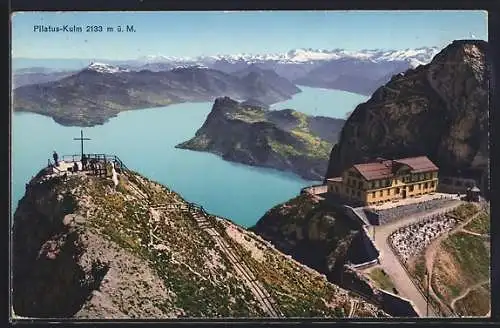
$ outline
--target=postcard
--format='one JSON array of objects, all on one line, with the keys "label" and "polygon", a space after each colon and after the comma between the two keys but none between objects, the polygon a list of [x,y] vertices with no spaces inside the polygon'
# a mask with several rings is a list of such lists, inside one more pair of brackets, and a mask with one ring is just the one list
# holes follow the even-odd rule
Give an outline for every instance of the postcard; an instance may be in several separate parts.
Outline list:
[{"label": "postcard", "polygon": [[487,12],[481,11],[255,11],[159,12],[17,12],[12,15],[11,192],[11,319],[153,319],[302,318],[353,319],[490,317],[490,208],[488,122],[489,69]]}]

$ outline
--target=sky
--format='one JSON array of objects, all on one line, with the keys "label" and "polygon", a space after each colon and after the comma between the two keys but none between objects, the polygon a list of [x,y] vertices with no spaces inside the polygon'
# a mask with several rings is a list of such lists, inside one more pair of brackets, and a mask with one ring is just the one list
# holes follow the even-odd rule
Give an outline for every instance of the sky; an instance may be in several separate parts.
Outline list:
[{"label": "sky", "polygon": [[[482,11],[273,11],[215,12],[21,12],[11,15],[12,57],[41,59],[56,58],[71,58],[125,60],[150,55],[160,55],[182,57],[190,57],[206,55],[248,53],[252,54],[285,52],[297,48],[332,49],[340,48],[352,51],[367,49],[402,49],[435,46],[442,48],[455,39],[487,39],[487,12]],[[35,25],[54,26],[75,25],[83,28],[83,32],[34,32]],[[115,30],[119,26],[133,25],[135,32],[85,32],[87,25],[111,27]]]}]

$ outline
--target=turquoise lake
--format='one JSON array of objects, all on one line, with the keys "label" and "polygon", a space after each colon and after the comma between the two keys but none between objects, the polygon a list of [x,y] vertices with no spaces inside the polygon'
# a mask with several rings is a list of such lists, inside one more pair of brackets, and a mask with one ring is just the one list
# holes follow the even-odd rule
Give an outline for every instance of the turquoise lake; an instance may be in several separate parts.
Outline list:
[{"label": "turquoise lake", "polygon": [[[212,106],[212,102],[205,103],[187,103],[155,108],[123,112],[103,125],[83,129],[85,136],[92,139],[85,144],[85,152],[115,154],[130,168],[170,188],[187,200],[202,205],[207,211],[230,219],[240,225],[247,227],[252,226],[270,208],[297,195],[302,187],[318,182],[304,180],[293,174],[270,169],[252,167],[225,161],[216,155],[173,148],[179,143],[189,139],[203,123]],[[80,136],[81,128],[61,126],[48,117],[30,113],[15,113],[12,117],[11,149],[12,187],[11,206],[14,211],[25,190],[25,184],[45,165],[55,149],[61,156],[65,154],[78,154],[80,150],[80,143],[72,139]],[[368,97],[341,91],[305,87],[299,86],[303,91],[289,100],[273,105],[272,109],[291,108],[309,114],[343,118],[360,103],[366,101]]]}]

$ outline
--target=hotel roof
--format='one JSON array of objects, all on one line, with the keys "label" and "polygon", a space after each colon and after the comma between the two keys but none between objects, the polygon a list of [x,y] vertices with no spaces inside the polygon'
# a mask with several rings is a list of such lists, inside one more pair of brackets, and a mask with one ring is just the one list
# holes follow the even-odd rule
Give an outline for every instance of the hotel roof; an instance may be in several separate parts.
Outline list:
[{"label": "hotel roof", "polygon": [[412,169],[411,173],[416,173],[434,171],[438,170],[438,168],[429,158],[425,156],[421,156],[419,157],[405,158],[403,159],[395,160],[395,162],[407,165],[408,166]]},{"label": "hotel roof", "polygon": [[406,158],[395,160],[389,160],[381,159],[377,162],[374,162],[362,164],[356,164],[353,166],[367,181],[371,180],[389,178],[393,177],[395,172],[403,165],[407,166],[411,169],[411,173],[419,173],[439,170],[437,166],[425,156]]}]

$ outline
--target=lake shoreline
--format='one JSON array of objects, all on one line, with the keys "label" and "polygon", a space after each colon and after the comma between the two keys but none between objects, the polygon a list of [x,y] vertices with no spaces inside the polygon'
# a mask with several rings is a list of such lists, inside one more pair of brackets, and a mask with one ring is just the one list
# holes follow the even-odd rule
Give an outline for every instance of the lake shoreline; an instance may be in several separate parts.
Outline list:
[{"label": "lake shoreline", "polygon": [[[147,177],[173,189],[187,199],[201,205],[212,213],[230,218],[238,224],[247,227],[252,226],[271,208],[298,195],[302,188],[316,183],[310,180],[304,180],[292,173],[273,169],[252,166],[226,161],[214,154],[176,149],[175,145],[191,138],[203,123],[211,109],[213,103],[182,103],[168,106],[126,111],[122,112],[105,124],[87,128],[62,126],[49,117],[29,112],[13,112],[12,119],[11,206],[12,212],[16,209],[17,203],[24,195],[25,183],[43,167],[52,156],[52,151],[56,150],[60,155],[80,153],[80,143],[72,139],[80,136],[80,130],[84,129],[84,136],[92,139],[84,143],[85,152],[117,154],[125,163]],[[320,91],[305,87],[302,92],[293,97],[299,101],[294,105],[293,99],[273,105],[270,109],[281,109],[286,106],[315,116],[314,107],[321,113],[331,113],[330,117],[338,117],[353,109],[358,102],[348,95],[331,91]],[[35,134],[40,136],[34,139],[27,136]],[[332,103],[337,104],[332,111]]]}]

